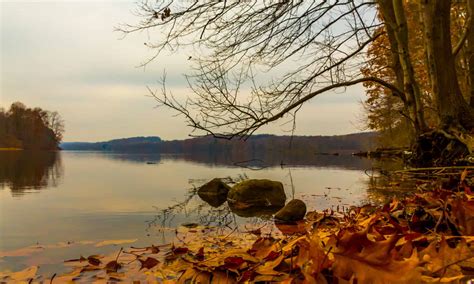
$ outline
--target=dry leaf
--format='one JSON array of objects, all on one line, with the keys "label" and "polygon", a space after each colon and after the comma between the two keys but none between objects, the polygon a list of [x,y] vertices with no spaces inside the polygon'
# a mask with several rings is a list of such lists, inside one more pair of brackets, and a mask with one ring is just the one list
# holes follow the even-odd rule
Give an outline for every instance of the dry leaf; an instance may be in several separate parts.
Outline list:
[{"label": "dry leaf", "polygon": [[139,262],[140,260],[141,266],[140,270],[146,268],[146,269],[150,269],[154,267],[159,264],[159,261],[156,259],[151,257],[147,257],[145,260],[139,259],[138,258]]},{"label": "dry leaf", "polygon": [[32,266],[23,270],[9,274],[9,278],[16,281],[26,281],[31,279],[35,277],[39,267],[37,266]]},{"label": "dry leaf", "polygon": [[137,239],[124,239],[122,240],[106,240],[99,242],[94,246],[98,247],[110,245],[114,245],[125,244],[133,243],[137,241]]}]

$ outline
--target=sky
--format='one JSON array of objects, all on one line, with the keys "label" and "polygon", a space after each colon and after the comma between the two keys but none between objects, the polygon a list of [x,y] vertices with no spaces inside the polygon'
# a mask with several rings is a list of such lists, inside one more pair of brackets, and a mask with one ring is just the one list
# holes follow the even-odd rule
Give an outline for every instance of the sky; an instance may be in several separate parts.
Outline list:
[{"label": "sky", "polygon": [[[115,27],[125,23],[135,23],[139,20],[134,14],[136,7],[135,1],[73,1],[69,0],[55,1],[10,1],[0,0],[0,106],[7,109],[12,102],[21,101],[29,107],[36,107],[59,112],[65,121],[66,130],[63,141],[102,141],[121,137],[144,136],[158,136],[166,140],[187,138],[192,129],[186,126],[185,120],[170,109],[156,106],[156,102],[148,95],[147,86],[158,89],[160,76],[166,71],[170,89],[176,96],[192,96],[184,77],[190,67],[187,59],[190,54],[185,51],[175,54],[164,54],[143,68],[138,66],[154,54],[144,43],[155,36],[154,32],[133,34],[124,38],[121,33],[114,31]],[[335,135],[360,132],[363,127],[362,121],[364,116],[360,102],[364,99],[364,91],[361,85],[347,89],[321,95],[304,105],[298,114],[295,135]],[[266,133],[288,135],[289,126],[280,121],[261,128],[258,133]]]}]

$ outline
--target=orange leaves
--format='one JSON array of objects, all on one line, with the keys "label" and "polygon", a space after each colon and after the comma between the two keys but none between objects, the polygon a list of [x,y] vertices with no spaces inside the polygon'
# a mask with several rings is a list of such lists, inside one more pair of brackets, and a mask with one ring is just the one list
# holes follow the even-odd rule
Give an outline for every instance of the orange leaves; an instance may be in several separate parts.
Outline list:
[{"label": "orange leaves", "polygon": [[36,277],[36,274],[38,270],[38,266],[32,266],[17,272],[8,273],[2,272],[0,272],[0,282],[4,283],[3,280],[9,280],[12,282],[17,282],[21,281],[25,282],[25,283],[30,281]]},{"label": "orange leaves", "polygon": [[252,246],[252,248],[247,252],[251,255],[261,259],[265,259],[265,258],[269,257],[272,252],[274,253],[278,250],[277,243],[274,238],[260,238],[255,241],[255,242]]},{"label": "orange leaves", "polygon": [[[420,193],[408,198],[394,201],[380,208],[369,206],[354,208],[344,215],[332,212],[319,213],[311,212],[307,214],[307,219],[295,225],[295,229],[285,228],[289,235],[259,233],[260,238],[248,232],[231,234],[220,232],[213,236],[210,230],[185,230],[176,245],[149,246],[110,256],[93,255],[72,260],[66,263],[74,268],[72,272],[55,277],[55,281],[70,281],[79,280],[84,282],[109,281],[176,283],[226,283],[251,282],[308,283],[393,283],[446,282],[462,280],[474,271],[474,208],[469,193],[438,190]],[[0,281],[19,281],[38,280],[37,268],[33,267],[16,273],[0,273]],[[192,233],[192,237],[184,236]]]},{"label": "orange leaves", "polygon": [[463,235],[474,236],[474,201],[468,200],[468,201],[460,199],[455,199],[450,202],[451,211],[447,214],[448,218],[451,223],[456,225],[457,230]]},{"label": "orange leaves", "polygon": [[462,268],[471,268],[474,263],[474,253],[465,239],[458,240],[454,239],[447,240],[443,237],[439,242],[433,242],[425,249],[420,254],[421,258],[426,262],[426,269],[430,274],[430,278],[436,277],[461,278],[463,275]]},{"label": "orange leaves", "polygon": [[[387,239],[373,242],[371,241],[365,241],[360,246],[360,251],[345,247],[336,247],[334,254],[334,260],[332,268],[336,276],[346,280],[356,279],[362,283],[370,282],[371,283],[410,283],[419,279],[420,273],[414,269],[419,265],[419,260],[417,256],[416,251],[412,251],[410,257],[397,260],[402,255],[392,254],[396,244],[400,237],[396,235],[392,235]],[[361,240],[361,236],[355,236],[355,239]]]},{"label": "orange leaves", "polygon": [[416,269],[419,263],[419,260],[415,251],[410,258],[398,261],[388,257],[384,262],[369,254],[365,255],[369,259],[361,258],[357,255],[335,255],[334,264],[332,268],[335,275],[340,278],[347,280],[352,280],[357,279],[358,283],[414,283],[420,280],[420,274]]},{"label": "orange leaves", "polygon": [[123,239],[119,240],[108,240],[102,241],[94,245],[97,247],[100,247],[109,245],[113,245],[128,244],[133,243],[137,241],[137,239]]},{"label": "orange leaves", "polygon": [[293,269],[300,269],[304,275],[315,275],[328,268],[332,266],[332,260],[329,259],[329,254],[331,250],[331,247],[325,247],[323,243],[317,233],[313,234],[313,235],[302,238],[297,242],[293,248],[297,250],[298,253],[294,261],[294,265]]}]

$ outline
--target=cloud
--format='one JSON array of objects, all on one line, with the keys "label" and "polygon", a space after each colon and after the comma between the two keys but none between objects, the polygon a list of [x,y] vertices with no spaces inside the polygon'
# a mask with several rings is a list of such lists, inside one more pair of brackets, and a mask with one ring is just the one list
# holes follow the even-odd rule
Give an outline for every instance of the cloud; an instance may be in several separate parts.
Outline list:
[{"label": "cloud", "polygon": [[[122,35],[113,29],[121,23],[133,23],[137,21],[132,12],[135,8],[134,1],[37,1],[31,2],[21,1],[3,2],[1,4],[0,106],[6,107],[14,101],[21,101],[28,105],[59,111],[66,121],[65,141],[92,141],[138,135],[159,135],[166,139],[185,138],[192,129],[186,127],[182,117],[174,117],[175,112],[163,108],[155,109],[155,101],[148,97],[147,85],[157,87],[157,81],[166,69],[169,88],[176,94],[185,95],[189,94],[183,74],[190,72],[189,52],[185,51],[178,54],[161,56],[144,68],[136,68],[154,53],[143,43],[153,39],[155,34],[145,32],[131,35],[121,39]],[[359,86],[341,94],[324,94],[303,107],[299,114],[297,132],[303,134],[339,134],[357,131],[353,124],[361,110],[358,104],[363,92]],[[261,130],[267,132],[285,134],[279,122]]]}]

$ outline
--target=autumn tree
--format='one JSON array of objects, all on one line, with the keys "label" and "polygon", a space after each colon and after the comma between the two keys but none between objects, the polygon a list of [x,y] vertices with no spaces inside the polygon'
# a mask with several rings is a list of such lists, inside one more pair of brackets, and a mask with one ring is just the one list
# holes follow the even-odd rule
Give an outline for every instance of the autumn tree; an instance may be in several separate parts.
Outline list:
[{"label": "autumn tree", "polygon": [[13,103],[8,111],[0,110],[0,147],[10,147],[27,149],[48,150],[57,149],[58,145],[61,141],[64,130],[64,122],[58,113],[44,110],[40,108],[28,108],[23,104],[19,102]]},{"label": "autumn tree", "polygon": [[[379,139],[382,146],[408,146],[415,138],[415,131],[414,126],[410,119],[409,110],[401,97],[380,85],[373,82],[363,82],[366,89],[367,98],[364,103],[364,107],[367,115],[367,127],[380,133]],[[409,38],[409,47],[414,70],[415,77],[419,84],[421,100],[421,105],[428,128],[434,128],[439,122],[437,112],[433,106],[433,99],[430,92],[429,78],[427,72],[425,49],[423,39],[423,28],[420,21],[420,13],[419,4],[405,1],[408,30],[414,35]],[[382,35],[371,43],[367,50],[367,63],[361,70],[363,75],[370,77],[372,76],[382,78],[386,81],[391,82],[402,86],[402,82],[396,82],[397,79],[396,72],[401,72],[398,55],[392,52],[389,39],[384,27],[380,27]],[[398,77],[403,78],[399,73]]]},{"label": "autumn tree", "polygon": [[[162,36],[146,45],[157,51],[155,57],[165,50],[178,51],[181,47],[191,46],[197,52],[190,59],[196,69],[187,78],[194,95],[182,100],[170,94],[164,85],[161,91],[151,91],[160,104],[173,108],[185,117],[192,128],[219,137],[229,138],[247,136],[264,125],[283,118],[294,120],[299,109],[308,101],[320,94],[362,83],[373,84],[397,98],[396,103],[389,103],[405,114],[407,123],[413,131],[413,137],[419,137],[430,131],[432,127],[442,129],[446,137],[457,138],[471,131],[474,126],[474,115],[472,107],[468,104],[458,81],[459,71],[456,67],[456,56],[460,49],[470,55],[471,15],[472,0],[467,1],[465,14],[459,14],[467,18],[457,41],[454,45],[451,38],[451,17],[453,6],[449,0],[415,1],[392,0],[360,1],[213,1],[206,2],[145,1],[138,6],[143,22],[122,27],[124,34],[143,30],[161,32]],[[363,74],[369,46],[384,36],[387,52],[383,67],[391,69],[392,74]],[[424,70],[429,82],[429,89],[439,121],[436,125],[429,125],[423,101],[425,89],[420,79],[420,70]],[[419,29],[409,29],[410,5],[416,5],[419,12]],[[421,51],[410,49],[411,42],[420,42],[425,48]],[[469,59],[465,66],[467,74],[473,73]],[[417,52],[422,52],[422,61],[416,61]],[[472,93],[472,84],[463,92]]]}]

